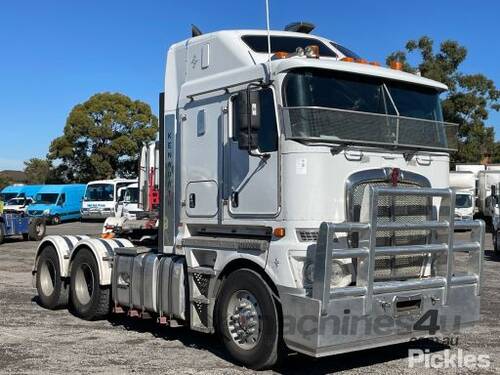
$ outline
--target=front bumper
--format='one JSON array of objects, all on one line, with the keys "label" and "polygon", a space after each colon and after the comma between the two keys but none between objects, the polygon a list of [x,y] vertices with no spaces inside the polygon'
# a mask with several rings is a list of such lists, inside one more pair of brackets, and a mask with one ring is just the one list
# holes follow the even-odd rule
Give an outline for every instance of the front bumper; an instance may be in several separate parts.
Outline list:
[{"label": "front bumper", "polygon": [[[455,194],[449,189],[403,189],[370,187],[370,221],[366,223],[323,223],[320,228],[318,241],[314,253],[314,281],[310,291],[280,287],[279,291],[283,312],[283,337],[289,348],[311,356],[318,357],[404,342],[412,339],[456,332],[477,322],[480,316],[480,298],[485,226],[483,221],[471,221],[455,222],[453,218]],[[421,223],[377,223],[378,196],[405,194],[440,198],[442,208],[434,220]],[[421,278],[374,282],[375,257],[383,255],[408,255],[427,252],[435,264],[433,272]],[[398,231],[423,229],[431,231],[430,243],[423,245],[386,246],[380,247],[376,245],[377,231]],[[357,265],[355,286],[330,289],[332,260],[352,258]],[[357,248],[338,248],[339,242],[335,241],[337,233],[358,233],[359,243]],[[461,273],[455,267],[455,253],[468,253],[467,271]],[[454,243],[454,229],[470,230],[470,242]]]}]

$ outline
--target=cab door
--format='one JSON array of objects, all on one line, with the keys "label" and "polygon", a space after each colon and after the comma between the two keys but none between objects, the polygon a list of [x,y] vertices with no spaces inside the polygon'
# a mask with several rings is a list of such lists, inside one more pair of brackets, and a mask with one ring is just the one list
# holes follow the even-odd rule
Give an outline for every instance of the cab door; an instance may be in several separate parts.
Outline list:
[{"label": "cab door", "polygon": [[225,179],[226,183],[226,195],[228,199],[228,212],[231,217],[272,217],[277,215],[279,211],[279,179],[278,146],[278,125],[274,93],[272,88],[258,89],[258,101],[260,105],[260,127],[258,131],[258,147],[252,154],[238,142],[240,129],[237,96],[232,97],[229,104],[230,109],[228,123],[229,127],[226,157]]}]

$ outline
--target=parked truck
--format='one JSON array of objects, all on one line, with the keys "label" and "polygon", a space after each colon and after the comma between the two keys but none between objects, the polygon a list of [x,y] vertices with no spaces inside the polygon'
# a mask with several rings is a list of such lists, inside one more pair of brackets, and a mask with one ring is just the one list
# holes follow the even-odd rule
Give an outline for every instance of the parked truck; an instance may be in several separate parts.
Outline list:
[{"label": "parked truck", "polygon": [[133,183],[137,183],[137,180],[131,179],[116,178],[111,180],[101,180],[89,182],[87,185],[81,209],[81,214],[82,220],[95,219],[105,219],[114,216],[119,202],[124,197],[119,194],[120,190],[123,194],[125,191],[125,187]]},{"label": "parked truck", "polygon": [[159,142],[155,141],[144,145],[141,151],[138,175],[139,176],[138,183],[127,185],[123,200],[118,203],[118,207],[114,216],[108,217],[105,221],[103,227],[103,237],[108,238],[119,236],[127,238],[140,243],[147,241],[156,240],[158,236],[159,212],[159,203],[160,199],[159,194]]},{"label": "parked truck", "polygon": [[[49,309],[68,305],[75,315],[91,320],[122,312],[132,317],[155,317],[160,324],[185,325],[195,331],[218,334],[231,356],[244,365],[258,369],[273,366],[284,348],[317,357],[393,344],[458,330],[479,321],[484,233],[483,221],[454,221],[455,194],[449,185],[449,152],[456,149],[456,126],[443,122],[439,96],[448,87],[438,82],[398,70],[398,63],[389,68],[368,63],[333,41],[302,32],[239,30],[196,35],[169,48],[167,57],[164,95],[160,110],[160,220],[157,248],[134,247],[127,239],[95,239],[72,236],[48,236],[37,249],[33,272],[40,303]],[[455,267],[455,256],[460,251],[470,255],[465,271]],[[470,229],[470,237],[464,242],[453,242],[453,229]],[[269,61],[267,40],[271,42]]]},{"label": "parked truck", "polygon": [[491,224],[491,219],[494,214],[494,205],[492,205],[492,199],[495,194],[492,194],[492,187],[498,187],[500,180],[500,171],[494,170],[485,170],[478,173],[478,205],[480,214],[485,218],[485,220]]},{"label": "parked truck", "polygon": [[460,172],[454,171],[450,171],[450,187],[455,191],[455,220],[472,220],[475,212],[475,196],[476,180],[473,172],[469,171]]}]

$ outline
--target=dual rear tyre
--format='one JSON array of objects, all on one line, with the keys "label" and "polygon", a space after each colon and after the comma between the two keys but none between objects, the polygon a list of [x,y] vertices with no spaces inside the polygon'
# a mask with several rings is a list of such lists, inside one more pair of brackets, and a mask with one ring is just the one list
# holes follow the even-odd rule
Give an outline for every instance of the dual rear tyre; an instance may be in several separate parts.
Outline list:
[{"label": "dual rear tyre", "polygon": [[56,309],[66,306],[68,302],[69,289],[65,280],[61,277],[59,260],[55,248],[51,245],[47,245],[42,251],[37,261],[36,284],[40,305],[49,309]]},{"label": "dual rear tyre", "polygon": [[50,309],[56,309],[68,305],[73,314],[85,320],[95,320],[104,318],[110,312],[110,307],[111,295],[109,287],[100,285],[99,272],[98,266],[93,254],[89,249],[83,249],[78,252],[73,260],[70,272],[70,281],[69,286],[66,280],[61,277],[58,257],[55,249],[52,245],[48,245],[42,251],[38,259],[36,278],[36,283],[40,304],[44,307]]},{"label": "dual rear tyre", "polygon": [[70,287],[71,309],[74,315],[86,320],[96,320],[104,318],[109,314],[111,305],[111,290],[109,286],[101,286],[100,282],[98,265],[92,252],[86,249],[82,249],[76,255],[72,263],[70,274]]}]

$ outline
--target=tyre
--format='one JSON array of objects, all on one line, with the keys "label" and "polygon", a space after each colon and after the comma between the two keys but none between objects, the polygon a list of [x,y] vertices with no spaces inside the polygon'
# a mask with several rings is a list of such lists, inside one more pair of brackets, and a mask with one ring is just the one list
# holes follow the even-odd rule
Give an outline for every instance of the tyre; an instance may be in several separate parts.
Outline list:
[{"label": "tyre", "polygon": [[494,230],[493,233],[493,248],[495,253],[498,254],[500,253],[500,242],[498,237],[499,237],[498,231]]},{"label": "tyre", "polygon": [[0,244],[2,244],[4,242],[5,238],[5,228],[3,222],[0,222]]},{"label": "tyre", "polygon": [[77,316],[86,320],[97,320],[105,317],[110,313],[111,299],[111,291],[109,287],[100,285],[98,265],[92,252],[87,249],[82,249],[76,255],[72,263],[70,275],[70,291],[72,312]]},{"label": "tyre", "polygon": [[57,215],[56,215],[52,217],[51,222],[52,225],[57,225],[61,224],[61,220],[59,216]]},{"label": "tyre", "polygon": [[230,274],[223,284],[218,299],[216,311],[216,330],[227,350],[234,359],[245,366],[254,369],[264,369],[273,366],[278,360],[280,338],[279,317],[276,303],[268,286],[259,274],[249,269],[241,269]]},{"label": "tyre", "polygon": [[29,232],[27,237],[29,237],[27,239],[34,241],[39,241],[44,238],[46,231],[46,225],[44,220],[39,218],[31,221],[29,225]]},{"label": "tyre", "polygon": [[40,304],[44,307],[50,309],[55,309],[66,306],[68,301],[68,291],[69,289],[66,281],[61,278],[59,260],[55,249],[51,244],[43,248],[37,262],[36,283],[36,288],[38,293]]}]

